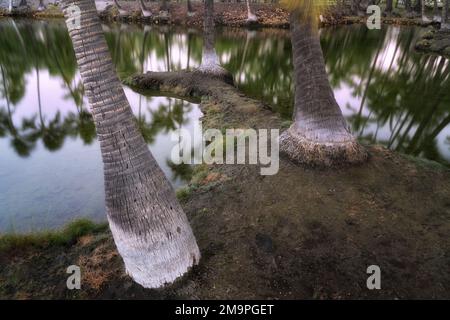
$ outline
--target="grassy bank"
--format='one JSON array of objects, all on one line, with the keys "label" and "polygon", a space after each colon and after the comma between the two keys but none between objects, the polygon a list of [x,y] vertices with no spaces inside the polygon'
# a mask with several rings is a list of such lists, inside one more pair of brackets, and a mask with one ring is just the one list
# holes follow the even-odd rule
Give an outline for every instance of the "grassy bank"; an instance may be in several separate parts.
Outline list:
[{"label": "grassy bank", "polygon": [[0,255],[18,251],[18,250],[31,249],[41,249],[53,246],[69,246],[73,244],[81,237],[90,234],[94,234],[106,231],[108,227],[106,223],[100,224],[95,223],[86,219],[79,219],[67,224],[62,230],[39,232],[28,234],[8,234],[0,235]]}]

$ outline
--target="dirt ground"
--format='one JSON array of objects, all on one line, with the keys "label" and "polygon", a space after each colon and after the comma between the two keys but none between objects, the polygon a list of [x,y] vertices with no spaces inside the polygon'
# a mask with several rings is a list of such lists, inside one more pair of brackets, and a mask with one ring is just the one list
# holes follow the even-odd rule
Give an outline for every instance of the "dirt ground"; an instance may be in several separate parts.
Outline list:
[{"label": "dirt ground", "polygon": [[[81,237],[74,245],[50,247],[39,250],[28,249],[12,250],[0,254],[0,298],[37,298],[208,299],[363,299],[450,298],[450,171],[435,163],[408,157],[376,146],[370,146],[370,160],[362,166],[322,170],[298,166],[282,156],[278,175],[261,176],[257,165],[197,166],[190,186],[178,194],[196,235],[202,255],[201,263],[176,283],[159,290],[142,289],[126,275],[109,231]],[[216,81],[209,87],[217,87],[209,91],[186,88],[171,75],[160,77],[151,74],[133,83],[152,89],[157,86],[180,95],[202,95],[203,127],[281,128],[287,126],[263,104],[246,97],[230,85]],[[66,268],[72,264],[80,265],[82,272],[82,289],[71,291],[66,289]],[[367,268],[377,264],[381,270],[381,290],[367,290]]]}]

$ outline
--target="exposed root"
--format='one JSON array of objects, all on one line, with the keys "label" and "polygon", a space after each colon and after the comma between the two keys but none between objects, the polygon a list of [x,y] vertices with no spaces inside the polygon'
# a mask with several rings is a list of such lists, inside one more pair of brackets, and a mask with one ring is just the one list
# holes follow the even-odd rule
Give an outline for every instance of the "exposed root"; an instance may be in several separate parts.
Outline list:
[{"label": "exposed root", "polygon": [[348,142],[340,143],[328,143],[324,144],[308,140],[294,132],[290,127],[280,135],[280,151],[288,156],[292,160],[298,163],[316,167],[332,167],[358,164],[367,160],[368,154],[366,150],[355,140],[349,140]]}]

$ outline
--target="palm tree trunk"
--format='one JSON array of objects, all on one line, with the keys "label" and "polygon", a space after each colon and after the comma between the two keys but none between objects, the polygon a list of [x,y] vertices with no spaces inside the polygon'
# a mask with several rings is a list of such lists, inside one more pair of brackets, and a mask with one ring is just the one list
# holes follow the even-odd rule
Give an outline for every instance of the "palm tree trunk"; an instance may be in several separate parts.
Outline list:
[{"label": "palm tree trunk", "polygon": [[448,17],[449,10],[450,0],[445,0],[445,2],[442,9],[442,16],[441,25],[441,29],[445,30],[449,30],[450,29],[449,16]]},{"label": "palm tree trunk", "polygon": [[151,12],[150,8],[147,8],[143,0],[138,0],[139,2],[140,8],[143,16],[146,17],[150,17],[152,16],[152,12]]},{"label": "palm tree trunk", "polygon": [[12,12],[12,8],[13,0],[9,0],[8,11],[10,14]]},{"label": "palm tree trunk", "polygon": [[387,14],[391,14],[393,10],[393,0],[387,0],[386,3],[386,7],[384,12]]},{"label": "palm tree trunk", "polygon": [[39,0],[38,11],[43,11],[47,8],[46,7],[44,3],[44,0]]},{"label": "palm tree trunk", "polygon": [[[64,0],[63,5],[66,21],[74,48],[81,76],[94,120],[103,158],[107,217],[117,248],[125,263],[126,271],[133,279],[144,287],[155,288],[171,282],[183,274],[192,266],[198,263],[200,256],[196,241],[186,216],[176,198],[174,191],[153,157],[138,129],[137,124],[121,84],[115,72],[95,6],[94,0]],[[81,9],[81,27],[72,26],[71,20],[75,17],[73,11],[67,8],[73,4]]]},{"label": "palm tree trunk", "polygon": [[222,74],[224,70],[221,66],[217,55],[215,50],[214,17],[214,0],[205,0],[203,42],[202,59],[200,67],[197,69],[203,72],[215,74]]},{"label": "palm tree trunk", "polygon": [[439,15],[438,1],[437,0],[433,0],[433,21],[435,21],[439,22],[441,18]]},{"label": "palm tree trunk", "polygon": [[248,0],[246,1],[247,7],[247,11],[248,15],[247,22],[253,23],[258,21],[257,16],[252,12],[250,4],[250,0]]},{"label": "palm tree trunk", "polygon": [[425,0],[422,0],[421,3],[422,22],[429,23],[427,22],[431,22],[430,21],[426,15],[426,5]]},{"label": "palm tree trunk", "polygon": [[293,54],[295,90],[294,124],[280,136],[280,150],[287,154],[292,160],[310,165],[331,166],[343,163],[358,163],[364,161],[367,156],[366,152],[356,141],[350,132],[349,128],[335,99],[327,74],[315,19],[304,18],[300,21],[298,12],[294,11],[290,16],[291,38]]},{"label": "palm tree trunk", "polygon": [[162,0],[161,3],[159,15],[164,18],[168,18],[169,15],[168,8],[167,0]]},{"label": "palm tree trunk", "polygon": [[187,0],[187,15],[190,16],[194,16],[195,14],[195,12],[193,10],[192,5],[190,0]]}]

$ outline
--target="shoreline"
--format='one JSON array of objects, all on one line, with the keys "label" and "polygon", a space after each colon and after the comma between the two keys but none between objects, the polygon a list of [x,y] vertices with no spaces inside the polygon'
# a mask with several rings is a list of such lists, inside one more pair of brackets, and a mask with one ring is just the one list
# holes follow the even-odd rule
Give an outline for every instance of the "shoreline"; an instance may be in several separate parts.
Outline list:
[{"label": "shoreline", "polygon": [[[146,25],[172,25],[192,27],[193,26],[202,27],[203,21],[202,17],[203,11],[203,5],[199,3],[192,4],[195,14],[192,16],[188,16],[185,11],[185,4],[174,3],[170,3],[169,8],[169,18],[158,15],[159,5],[151,2],[146,4],[155,14],[151,17],[143,17],[137,4],[128,2],[120,1],[120,4],[130,11],[128,15],[120,16],[118,10],[114,7],[107,6],[106,9],[98,12],[99,15],[103,21],[115,22],[134,23]],[[215,3],[215,22],[217,26],[222,26],[252,28],[280,28],[285,29],[289,28],[289,13],[276,4],[253,4],[254,10],[259,18],[259,22],[249,24],[246,20],[247,9],[245,4],[241,4]],[[44,11],[30,10],[25,10],[17,11],[11,14],[0,8],[0,17],[25,17],[38,19],[65,18],[58,6],[50,5]],[[330,15],[325,17],[323,21],[319,22],[321,27],[354,24],[361,24],[366,22],[367,17],[353,16],[345,16],[335,17]],[[432,25],[432,22],[425,24],[417,17],[387,16],[381,18],[382,24],[393,25],[406,25],[425,26]]]}]

